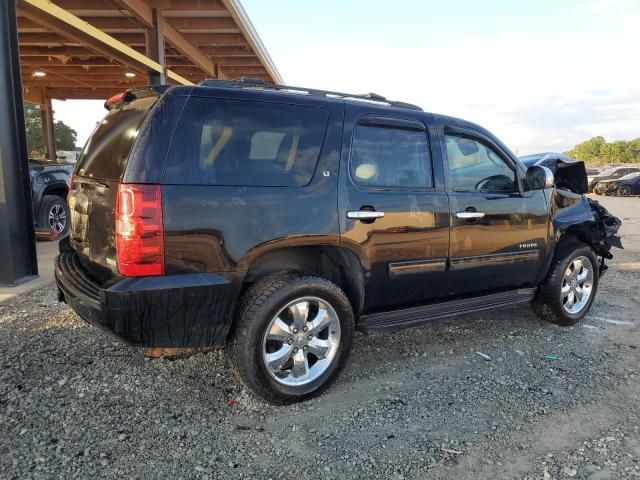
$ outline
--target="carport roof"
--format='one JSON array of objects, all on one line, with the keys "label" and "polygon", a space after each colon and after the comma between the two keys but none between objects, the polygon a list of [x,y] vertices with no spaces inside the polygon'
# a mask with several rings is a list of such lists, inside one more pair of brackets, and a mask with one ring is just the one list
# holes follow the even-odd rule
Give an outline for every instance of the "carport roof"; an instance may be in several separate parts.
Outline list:
[{"label": "carport roof", "polygon": [[[148,72],[161,72],[164,59],[168,83],[181,84],[195,83],[208,78],[237,78],[248,76],[279,84],[284,83],[239,0],[17,0],[20,61],[25,99],[42,103],[44,98],[105,98],[129,88],[146,85]],[[164,39],[164,55],[151,53],[161,51],[157,43],[160,38]]]}]

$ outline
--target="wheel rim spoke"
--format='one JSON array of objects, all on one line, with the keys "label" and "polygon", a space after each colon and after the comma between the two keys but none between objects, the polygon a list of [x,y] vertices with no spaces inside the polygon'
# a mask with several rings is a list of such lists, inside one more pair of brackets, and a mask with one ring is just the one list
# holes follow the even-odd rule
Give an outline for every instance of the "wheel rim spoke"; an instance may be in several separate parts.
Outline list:
[{"label": "wheel rim spoke", "polygon": [[328,326],[332,323],[332,319],[327,310],[320,308],[317,314],[311,322],[311,326],[309,330],[310,333],[316,335],[324,330]]},{"label": "wheel rim spoke", "polygon": [[313,338],[308,344],[308,352],[314,354],[318,359],[322,359],[326,358],[327,354],[333,345],[329,340],[325,340],[317,338]]},{"label": "wheel rim spoke", "polygon": [[291,371],[292,376],[296,378],[303,378],[308,375],[309,369],[308,360],[306,356],[302,350],[298,350],[293,356],[293,367]]},{"label": "wheel rim spoke", "polygon": [[305,301],[297,303],[291,306],[291,310],[293,317],[293,325],[299,330],[303,329],[306,323],[308,317],[309,303]]},{"label": "wheel rim spoke", "polygon": [[574,305],[575,301],[575,295],[573,292],[569,292],[569,293],[567,296],[567,300],[565,304],[567,308],[571,308]]},{"label": "wheel rim spoke", "polygon": [[583,268],[582,272],[579,274],[578,274],[577,278],[578,282],[584,282],[590,275],[590,270],[586,269],[588,268]]},{"label": "wheel rim spoke", "polygon": [[561,289],[561,293],[565,295],[572,289],[565,279],[565,282],[563,282],[563,285]]},{"label": "wheel rim spoke", "polygon": [[583,290],[579,287],[576,287],[573,291],[577,301],[580,302],[582,301],[584,294]]},{"label": "wheel rim spoke", "polygon": [[269,330],[267,338],[270,340],[273,340],[285,342],[291,338],[292,334],[290,330],[288,325],[280,318],[276,318],[270,330]]},{"label": "wheel rim spoke", "polygon": [[281,370],[284,365],[289,359],[293,351],[292,347],[286,343],[284,343],[281,348],[276,351],[272,353],[268,353],[265,355],[267,364],[273,372],[277,372]]},{"label": "wheel rim spoke", "polygon": [[583,265],[583,261],[579,258],[578,258],[573,261],[573,272],[576,273],[580,273],[580,272],[582,269]]}]

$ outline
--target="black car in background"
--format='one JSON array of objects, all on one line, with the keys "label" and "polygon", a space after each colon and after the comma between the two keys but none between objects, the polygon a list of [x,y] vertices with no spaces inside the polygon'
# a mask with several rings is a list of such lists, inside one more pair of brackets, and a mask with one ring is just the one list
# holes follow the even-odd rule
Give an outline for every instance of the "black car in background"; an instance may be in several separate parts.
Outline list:
[{"label": "black car in background", "polygon": [[69,229],[69,212],[66,199],[69,191],[70,179],[74,164],[60,163],[45,159],[40,160],[34,159],[29,159],[29,164],[32,192],[34,219],[37,229],[49,230],[56,236],[63,236],[67,234]]},{"label": "black car in background", "polygon": [[634,195],[640,195],[640,172],[634,172],[617,179],[603,180],[598,182],[595,188],[595,193],[607,195],[627,196]]},{"label": "black car in background", "polygon": [[640,167],[636,166],[619,166],[606,169],[597,175],[588,177],[588,184],[589,192],[596,190],[596,185],[600,182],[607,180],[615,179],[619,179],[623,177],[632,173],[640,172]]}]

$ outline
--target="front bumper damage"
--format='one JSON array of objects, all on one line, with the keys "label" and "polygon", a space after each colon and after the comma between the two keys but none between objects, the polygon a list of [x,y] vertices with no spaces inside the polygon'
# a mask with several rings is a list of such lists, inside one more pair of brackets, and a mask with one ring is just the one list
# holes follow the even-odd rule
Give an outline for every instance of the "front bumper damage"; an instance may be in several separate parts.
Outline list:
[{"label": "front bumper damage", "polygon": [[555,176],[555,188],[551,189],[550,207],[556,242],[560,241],[564,237],[572,237],[592,246],[600,259],[600,275],[607,269],[605,259],[614,258],[610,251],[612,247],[623,248],[621,240],[617,234],[622,223],[620,219],[612,214],[597,201],[583,195],[587,190],[587,176],[583,162],[573,162],[569,163],[557,161],[556,163],[546,166],[552,170]]}]

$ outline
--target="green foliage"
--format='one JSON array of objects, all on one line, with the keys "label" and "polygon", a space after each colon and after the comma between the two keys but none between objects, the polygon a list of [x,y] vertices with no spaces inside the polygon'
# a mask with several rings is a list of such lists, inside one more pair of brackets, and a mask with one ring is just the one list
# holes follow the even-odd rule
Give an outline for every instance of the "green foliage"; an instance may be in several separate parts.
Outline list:
[{"label": "green foliage", "polygon": [[[41,112],[38,105],[24,102],[24,106],[26,134],[28,151],[30,156],[44,156],[46,152],[45,142],[43,136],[43,132]],[[74,150],[77,139],[77,132],[61,121],[54,122],[54,133],[56,141],[56,148],[59,150]]]},{"label": "green foliage", "polygon": [[640,138],[629,141],[624,141],[606,142],[602,136],[598,136],[590,139],[577,145],[571,150],[564,153],[569,157],[589,163],[640,163]]},{"label": "green foliage", "polygon": [[77,132],[73,129],[59,120],[55,122],[54,127],[56,146],[57,150],[74,150],[77,138]]}]

